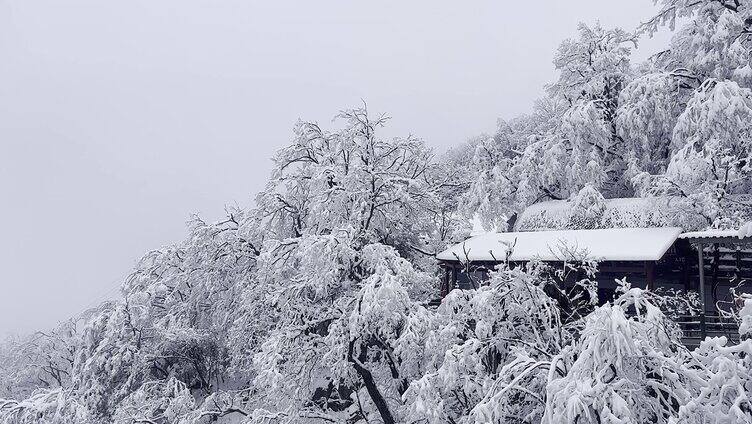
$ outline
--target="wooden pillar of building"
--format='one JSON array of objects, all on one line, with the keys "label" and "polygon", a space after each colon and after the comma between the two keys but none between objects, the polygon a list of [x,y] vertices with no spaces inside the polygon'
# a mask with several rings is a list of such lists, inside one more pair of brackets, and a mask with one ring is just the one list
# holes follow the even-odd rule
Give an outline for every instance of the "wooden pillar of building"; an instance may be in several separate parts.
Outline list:
[{"label": "wooden pillar of building", "polygon": [[718,302],[717,293],[719,281],[720,257],[720,245],[717,243],[713,243],[713,252],[712,275],[711,293],[712,304],[714,305]]},{"label": "wooden pillar of building", "polygon": [[457,273],[457,266],[453,265],[452,264],[451,278],[451,282],[449,287],[449,291],[453,290],[458,287],[457,286],[457,282],[458,278]]},{"label": "wooden pillar of building", "polygon": [[733,278],[737,281],[741,279],[742,272],[741,251],[741,247],[740,245],[736,245],[735,250],[735,278]]},{"label": "wooden pillar of building", "polygon": [[704,340],[706,335],[706,329],[705,310],[706,306],[705,295],[705,286],[704,263],[703,250],[704,246],[702,242],[697,244],[698,258],[699,280],[699,292],[701,308],[700,315],[701,339]]},{"label": "wooden pillar of building", "polygon": [[647,284],[648,289],[652,291],[655,290],[655,262],[651,261],[645,261],[644,266],[645,264],[645,272]]},{"label": "wooden pillar of building", "polygon": [[684,255],[681,260],[682,266],[682,281],[684,288],[685,294],[691,290],[690,267],[690,262],[686,255]]},{"label": "wooden pillar of building", "polygon": [[449,295],[449,283],[450,285],[449,278],[449,265],[444,265],[444,278],[442,278],[441,283],[441,298],[443,299],[448,293]]}]

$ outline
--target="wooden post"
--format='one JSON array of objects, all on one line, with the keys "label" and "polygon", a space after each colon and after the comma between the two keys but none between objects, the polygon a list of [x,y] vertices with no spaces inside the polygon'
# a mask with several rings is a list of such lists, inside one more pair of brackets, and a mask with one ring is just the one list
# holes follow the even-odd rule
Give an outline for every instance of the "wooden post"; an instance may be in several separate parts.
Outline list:
[{"label": "wooden post", "polygon": [[652,291],[655,290],[655,263],[651,261],[645,261],[645,271],[648,289]]},{"label": "wooden post", "polygon": [[687,255],[683,255],[682,260],[681,258],[682,264],[682,280],[684,287],[684,291],[687,292],[691,291],[690,272],[689,258]]},{"label": "wooden post", "polygon": [[714,305],[718,302],[717,296],[718,280],[719,276],[718,276],[720,265],[720,247],[718,243],[713,243],[713,254],[712,275],[711,294],[712,304]]},{"label": "wooden post", "polygon": [[735,268],[736,278],[734,279],[738,280],[741,279],[742,272],[741,257],[741,247],[740,245],[736,245],[735,258]]},{"label": "wooden post", "polygon": [[451,283],[449,287],[449,291],[453,291],[456,287],[457,289],[458,281],[457,271],[458,267],[453,264],[452,268],[451,277]]},{"label": "wooden post", "polygon": [[449,293],[450,287],[450,274],[449,265],[445,263],[443,267],[444,271],[444,275],[441,288],[440,294],[442,299]]},{"label": "wooden post", "polygon": [[701,303],[700,321],[701,331],[701,339],[704,340],[706,335],[705,308],[705,284],[704,265],[703,250],[704,246],[703,243],[698,243],[697,247],[698,253],[699,281],[699,292]]}]

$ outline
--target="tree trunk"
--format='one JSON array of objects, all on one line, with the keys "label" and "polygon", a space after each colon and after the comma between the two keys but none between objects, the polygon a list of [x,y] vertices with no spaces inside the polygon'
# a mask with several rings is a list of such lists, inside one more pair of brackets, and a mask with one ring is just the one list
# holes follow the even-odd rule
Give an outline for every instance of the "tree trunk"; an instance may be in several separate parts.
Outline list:
[{"label": "tree trunk", "polygon": [[395,420],[390,411],[387,403],[377,386],[370,371],[363,366],[363,362],[366,358],[366,352],[362,349],[356,359],[354,356],[355,340],[350,340],[348,348],[348,361],[352,363],[354,368],[361,378],[372,400],[380,414],[385,424],[395,424]]}]

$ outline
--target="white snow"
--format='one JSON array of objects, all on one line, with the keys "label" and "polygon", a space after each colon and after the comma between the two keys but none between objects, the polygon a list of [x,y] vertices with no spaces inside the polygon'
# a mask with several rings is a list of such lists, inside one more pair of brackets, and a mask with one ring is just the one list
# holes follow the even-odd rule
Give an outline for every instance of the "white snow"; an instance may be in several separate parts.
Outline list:
[{"label": "white snow", "polygon": [[712,229],[694,232],[689,232],[681,234],[679,238],[685,239],[704,238],[717,238],[730,237],[742,239],[743,238],[752,237],[752,232],[748,231],[747,224],[738,230],[732,229],[728,230]]},{"label": "white snow", "polygon": [[511,249],[510,261],[527,261],[535,259],[546,261],[558,261],[566,259],[591,259],[603,261],[654,261],[660,259],[681,233],[681,229],[677,227],[664,227],[662,228],[618,228],[586,230],[541,231],[533,232],[488,233],[470,238],[438,254],[437,260],[503,261],[507,253]]},{"label": "white snow", "polygon": [[739,238],[752,237],[752,221],[750,221],[740,227],[738,231],[738,236]]},{"label": "white snow", "polygon": [[739,315],[741,322],[739,328],[739,332],[740,336],[746,336],[752,333],[752,298],[746,297],[741,299],[744,301],[742,309],[739,311]]},{"label": "white snow", "polygon": [[[700,228],[692,216],[684,199],[673,197],[664,197],[660,198],[625,198],[605,199],[604,204],[605,208],[599,216],[586,220],[577,219],[574,202],[569,200],[554,200],[537,203],[526,208],[520,215],[514,226],[514,231],[532,231],[570,229],[625,228],[637,228],[679,226],[690,229]],[[675,209],[684,210],[685,214],[676,214]]]}]

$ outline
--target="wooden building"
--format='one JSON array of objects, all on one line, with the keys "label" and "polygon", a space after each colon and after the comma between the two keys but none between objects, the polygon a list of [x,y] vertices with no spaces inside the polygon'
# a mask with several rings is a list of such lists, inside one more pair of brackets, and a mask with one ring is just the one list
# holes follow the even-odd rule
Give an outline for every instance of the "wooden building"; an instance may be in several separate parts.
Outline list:
[{"label": "wooden building", "polygon": [[453,288],[469,289],[477,287],[485,281],[489,272],[502,262],[508,262],[512,267],[521,266],[534,260],[550,263],[576,263],[585,260],[596,260],[599,270],[597,277],[602,296],[609,296],[616,287],[614,279],[626,277],[633,283],[654,287],[657,279],[661,285],[681,286],[682,280],[674,281],[674,269],[679,269],[684,265],[677,262],[686,256],[677,251],[684,244],[676,242],[681,233],[681,229],[673,227],[661,228],[629,228],[493,233],[475,236],[440,253],[437,257],[444,269],[443,295]]},{"label": "wooden building", "polygon": [[518,231],[480,234],[455,245],[438,254],[437,258],[444,270],[441,292],[442,297],[455,288],[470,289],[484,284],[490,270],[507,261],[511,267],[522,266],[531,261],[537,260],[555,265],[565,262],[579,262],[585,259],[598,261],[597,276],[599,301],[604,302],[612,298],[616,287],[615,279],[626,278],[632,285],[653,288],[664,287],[684,291],[696,291],[701,299],[701,310],[696,316],[686,317],[682,325],[686,336],[698,340],[715,333],[735,336],[735,329],[729,327],[729,323],[719,318],[717,306],[728,310],[733,299],[730,289],[752,293],[752,236],[740,237],[737,230],[712,230],[685,232],[680,227],[666,227],[612,228],[530,231]]}]

